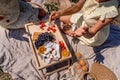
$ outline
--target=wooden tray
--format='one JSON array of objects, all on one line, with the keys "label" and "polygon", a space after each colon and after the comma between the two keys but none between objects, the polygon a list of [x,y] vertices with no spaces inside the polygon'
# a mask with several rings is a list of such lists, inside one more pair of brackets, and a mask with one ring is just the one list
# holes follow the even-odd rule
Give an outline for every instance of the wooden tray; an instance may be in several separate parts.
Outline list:
[{"label": "wooden tray", "polygon": [[[57,61],[56,61],[49,63],[45,63],[41,58],[38,53],[36,48],[34,44],[34,41],[32,39],[34,31],[35,32],[44,32],[44,30],[42,30],[39,28],[40,24],[40,22],[35,22],[37,23],[29,23],[25,25],[25,28],[28,34],[30,34],[29,38],[30,44],[31,49],[32,49],[36,64],[37,68],[40,69],[46,68],[53,65],[57,64],[64,61],[68,60],[72,57],[71,52],[69,56],[65,58],[61,58]],[[63,41],[67,49],[67,51],[68,49],[70,53],[70,51],[67,46],[61,33],[57,25],[55,25],[56,29],[56,32],[53,34],[55,35],[57,40]]]}]

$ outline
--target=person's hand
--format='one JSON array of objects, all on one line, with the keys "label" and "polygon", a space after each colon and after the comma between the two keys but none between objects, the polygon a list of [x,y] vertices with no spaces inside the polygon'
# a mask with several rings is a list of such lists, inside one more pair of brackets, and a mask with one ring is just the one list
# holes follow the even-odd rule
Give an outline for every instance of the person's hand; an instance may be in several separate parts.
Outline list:
[{"label": "person's hand", "polygon": [[79,37],[85,34],[87,29],[86,27],[81,27],[77,29],[74,33],[74,37]]},{"label": "person's hand", "polygon": [[60,17],[61,16],[61,12],[59,11],[52,11],[49,18],[50,22],[52,20],[54,20]]},{"label": "person's hand", "polygon": [[61,27],[61,30],[66,34],[70,36],[73,36],[74,35],[74,31],[72,29],[71,25],[65,24],[64,23]]}]

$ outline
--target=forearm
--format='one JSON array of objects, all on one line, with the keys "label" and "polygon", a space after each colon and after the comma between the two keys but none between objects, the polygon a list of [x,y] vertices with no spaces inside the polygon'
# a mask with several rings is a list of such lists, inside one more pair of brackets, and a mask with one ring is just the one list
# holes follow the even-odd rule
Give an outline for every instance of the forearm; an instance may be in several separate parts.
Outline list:
[{"label": "forearm", "polygon": [[99,20],[96,24],[86,30],[86,33],[82,36],[89,38],[93,37],[94,35],[104,27],[113,21],[114,18],[108,18],[103,21]]},{"label": "forearm", "polygon": [[77,12],[81,10],[85,2],[85,0],[79,0],[79,2],[64,10],[60,11],[61,15],[61,16],[70,15]]}]

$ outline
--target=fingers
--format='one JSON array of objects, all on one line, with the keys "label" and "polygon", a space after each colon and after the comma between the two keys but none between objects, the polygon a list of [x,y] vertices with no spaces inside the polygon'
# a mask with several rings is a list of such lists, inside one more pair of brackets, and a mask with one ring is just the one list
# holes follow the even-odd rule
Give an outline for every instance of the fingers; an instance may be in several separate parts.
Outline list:
[{"label": "fingers", "polygon": [[73,37],[74,35],[74,31],[70,28],[71,27],[65,24],[64,26],[61,26],[61,30],[66,34]]},{"label": "fingers", "polygon": [[49,17],[50,22],[51,20],[55,20],[58,16],[59,18],[58,13],[57,11],[52,11]]},{"label": "fingers", "polygon": [[65,33],[68,34],[70,36],[74,37],[74,34],[76,33],[72,32],[66,33],[68,32]]},{"label": "fingers", "polygon": [[51,12],[50,16],[49,17],[49,23],[53,18],[53,17],[55,14],[55,12]]},{"label": "fingers", "polygon": [[75,33],[74,34],[73,36],[75,37],[79,37],[83,35],[81,34],[79,34],[79,35]]},{"label": "fingers", "polygon": [[74,36],[75,37],[79,37],[84,35],[85,33],[86,35],[86,31],[77,33],[75,31]]},{"label": "fingers", "polygon": [[52,11],[49,17],[49,20],[54,20],[60,17],[61,16],[61,12],[59,11]]},{"label": "fingers", "polygon": [[86,33],[87,28],[79,27],[81,28],[78,28],[75,32],[74,37],[79,37],[85,35],[83,34],[87,34]]}]

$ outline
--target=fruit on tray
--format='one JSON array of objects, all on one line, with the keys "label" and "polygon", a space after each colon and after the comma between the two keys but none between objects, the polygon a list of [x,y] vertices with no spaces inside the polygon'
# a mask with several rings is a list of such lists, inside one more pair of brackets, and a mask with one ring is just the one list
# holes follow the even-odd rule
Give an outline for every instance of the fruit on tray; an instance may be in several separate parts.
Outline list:
[{"label": "fruit on tray", "polygon": [[59,46],[60,44],[61,50],[67,49],[66,48],[66,47],[63,42],[64,41],[59,41]]},{"label": "fruit on tray", "polygon": [[50,26],[49,23],[50,22],[43,23],[45,22],[40,22],[40,26],[39,27],[40,29],[49,31],[55,33],[56,32],[56,28],[54,24]]},{"label": "fruit on tray", "polygon": [[33,41],[37,40],[38,36],[42,33],[40,32],[34,32],[33,35],[32,39]]},{"label": "fruit on tray", "polygon": [[40,22],[40,28],[42,29],[46,26],[44,22]]},{"label": "fruit on tray", "polygon": [[51,25],[49,25],[49,23],[40,22],[40,25],[37,27],[41,30],[39,31],[44,30],[39,34],[39,36],[37,32],[34,33],[34,37],[37,39],[34,39],[34,44],[36,49],[38,53],[41,57],[43,61],[47,63],[51,63],[53,61],[57,61],[61,58],[65,58],[69,56],[70,54],[69,50],[67,50],[67,48],[63,40],[60,40],[55,37],[58,36],[54,33],[58,30],[56,30],[57,28],[55,24]]},{"label": "fruit on tray", "polygon": [[38,47],[43,45],[46,41],[47,42],[55,40],[54,35],[51,33],[46,32],[41,34],[40,34],[35,42],[35,45],[38,50]]},{"label": "fruit on tray", "polygon": [[70,52],[66,49],[62,50],[61,53],[62,57],[68,57],[70,54]]},{"label": "fruit on tray", "polygon": [[38,53],[43,54],[44,54],[44,53],[46,50],[47,49],[43,46],[40,46],[38,49]]},{"label": "fruit on tray", "polygon": [[56,32],[56,28],[54,26],[50,27],[51,26],[47,27],[47,31],[52,31],[54,34]]}]

